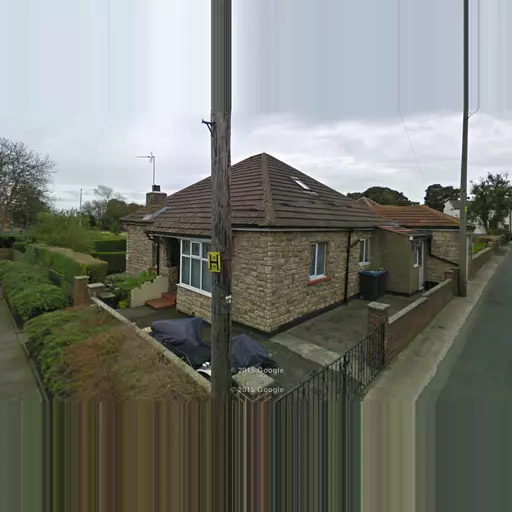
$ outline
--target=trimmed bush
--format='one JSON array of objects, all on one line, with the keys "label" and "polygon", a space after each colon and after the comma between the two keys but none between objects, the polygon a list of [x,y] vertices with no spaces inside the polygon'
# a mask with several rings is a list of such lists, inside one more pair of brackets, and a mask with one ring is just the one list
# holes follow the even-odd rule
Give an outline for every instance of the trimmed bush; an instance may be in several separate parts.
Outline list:
[{"label": "trimmed bush", "polygon": [[118,273],[125,272],[126,268],[126,252],[96,252],[92,253],[93,258],[94,257],[107,262],[107,274],[114,274]]},{"label": "trimmed bush", "polygon": [[42,314],[64,308],[68,305],[66,297],[60,288],[52,284],[39,284],[29,283],[29,286],[19,290],[13,291],[9,294],[9,303],[14,314],[19,316],[23,322],[25,322]]},{"label": "trimmed bush", "polygon": [[90,283],[104,282],[107,274],[107,270],[108,266],[107,262],[95,258],[87,254],[78,253],[66,248],[52,247],[41,244],[30,244],[27,248],[25,255],[26,260],[30,263],[38,263],[63,275],[69,281],[73,280],[75,276],[84,275],[90,275]]},{"label": "trimmed bush", "polygon": [[22,242],[16,241],[18,242],[15,242],[13,247],[14,249],[19,251],[20,252],[25,253],[27,245],[27,242]]},{"label": "trimmed bush", "polygon": [[117,237],[117,238],[112,237],[112,238],[103,237],[94,241],[94,252],[101,253],[113,253],[126,252],[126,238]]}]

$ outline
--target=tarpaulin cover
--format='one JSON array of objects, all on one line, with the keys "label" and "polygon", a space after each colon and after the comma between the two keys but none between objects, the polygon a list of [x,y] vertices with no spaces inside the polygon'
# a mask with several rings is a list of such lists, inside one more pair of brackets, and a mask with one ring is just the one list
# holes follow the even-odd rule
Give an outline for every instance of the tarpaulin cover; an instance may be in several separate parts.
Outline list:
[{"label": "tarpaulin cover", "polygon": [[[151,336],[176,355],[183,358],[195,369],[199,368],[203,363],[211,361],[211,344],[202,342],[202,320],[198,318],[185,319],[177,319],[157,321],[153,322],[151,328]],[[259,368],[277,368],[278,364],[270,357],[268,352],[263,345],[245,334],[232,337],[231,352],[231,366],[235,374],[242,368],[254,367]]]},{"label": "tarpaulin cover", "polygon": [[268,351],[262,344],[245,334],[241,334],[232,338],[231,355],[231,366],[234,372],[240,371],[239,369],[255,367],[256,368],[277,368],[278,366],[277,362],[270,358]]},{"label": "tarpaulin cover", "polygon": [[151,324],[152,336],[169,349],[169,344],[185,353],[189,353],[202,343],[202,320],[198,318],[186,318],[184,319],[179,319],[155,321]]}]

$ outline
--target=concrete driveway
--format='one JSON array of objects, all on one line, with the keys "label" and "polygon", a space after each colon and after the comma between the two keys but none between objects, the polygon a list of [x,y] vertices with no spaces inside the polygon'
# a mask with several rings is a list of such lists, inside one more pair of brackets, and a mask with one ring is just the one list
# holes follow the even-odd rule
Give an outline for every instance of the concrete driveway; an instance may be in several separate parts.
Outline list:
[{"label": "concrete driveway", "polygon": [[[272,342],[282,345],[306,358],[314,361],[321,365],[329,364],[357,344],[365,337],[367,330],[367,309],[368,301],[356,299],[345,305],[336,308],[328,312],[324,313],[272,338]],[[390,305],[390,316],[402,309],[415,300],[418,296],[408,297],[385,295],[379,301]]]}]

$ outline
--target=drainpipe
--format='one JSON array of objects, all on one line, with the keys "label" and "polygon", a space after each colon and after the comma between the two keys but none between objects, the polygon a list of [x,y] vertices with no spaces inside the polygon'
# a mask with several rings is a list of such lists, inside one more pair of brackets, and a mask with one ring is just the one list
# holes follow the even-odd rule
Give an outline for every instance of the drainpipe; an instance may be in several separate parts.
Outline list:
[{"label": "drainpipe", "polygon": [[147,233],[146,234],[147,238],[154,243],[158,244],[157,245],[156,266],[156,274],[160,276],[160,238],[157,238],[153,237]]},{"label": "drainpipe", "polygon": [[346,304],[348,300],[348,283],[349,279],[350,259],[351,240],[351,236],[354,229],[350,229],[348,233],[348,238],[346,256],[345,282],[344,297],[344,303]]}]

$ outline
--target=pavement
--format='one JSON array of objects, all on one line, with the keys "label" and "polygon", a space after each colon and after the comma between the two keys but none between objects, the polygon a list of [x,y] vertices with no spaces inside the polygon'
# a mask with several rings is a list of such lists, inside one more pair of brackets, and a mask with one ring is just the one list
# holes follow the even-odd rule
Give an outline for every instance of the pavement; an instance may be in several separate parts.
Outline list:
[{"label": "pavement", "polygon": [[9,309],[4,300],[0,298],[0,455],[0,475],[0,510],[14,510],[26,512],[39,512],[42,508],[42,460],[43,455],[42,434],[42,421],[43,415],[42,400],[29,363],[18,340],[17,331],[12,320]]},{"label": "pavement", "polygon": [[504,511],[508,509],[505,478],[509,473],[506,461],[510,459],[506,432],[512,431],[511,413],[505,416],[505,410],[512,410],[512,351],[510,346],[512,319],[512,258],[506,246],[488,263],[468,286],[468,296],[455,298],[388,368],[378,376],[362,404],[362,442],[361,480],[364,512]]}]

